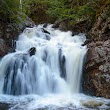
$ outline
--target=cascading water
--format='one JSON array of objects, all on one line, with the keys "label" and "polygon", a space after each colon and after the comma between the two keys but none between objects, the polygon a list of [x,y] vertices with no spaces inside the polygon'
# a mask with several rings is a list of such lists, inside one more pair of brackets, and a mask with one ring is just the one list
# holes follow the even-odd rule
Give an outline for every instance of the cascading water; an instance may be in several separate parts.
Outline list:
[{"label": "cascading water", "polygon": [[80,81],[82,72],[83,60],[87,50],[86,46],[81,46],[84,42],[86,39],[84,35],[80,35],[72,36],[72,32],[62,32],[58,30],[54,30],[50,25],[45,30],[42,25],[37,26],[39,27],[30,28],[26,28],[23,33],[19,36],[19,38],[16,42],[16,51],[17,52],[6,55],[2,60],[0,65],[3,83],[2,84],[1,89],[4,94],[18,95],[27,94],[36,94],[40,95],[50,93],[78,93],[80,89]]},{"label": "cascading water", "polygon": [[[95,98],[83,95],[84,94],[79,94],[80,90],[80,83],[82,72],[83,66],[83,62],[85,55],[87,51],[87,47],[82,45],[86,39],[86,37],[82,34],[83,35],[78,35],[72,36],[72,33],[68,31],[69,32],[63,32],[52,28],[52,25],[48,25],[45,29],[42,24],[38,26],[33,28],[26,28],[22,34],[21,34],[16,42],[16,51],[7,55],[3,58],[2,59],[0,63],[0,102],[6,103],[9,102],[16,106],[12,106],[9,110],[36,110],[43,107],[47,110],[59,110],[59,107],[64,107],[65,110],[75,110],[76,106],[78,110],[82,110],[82,105],[86,106],[84,105],[95,107],[95,106],[100,108],[100,110],[106,110],[102,108],[109,108],[106,104],[110,103],[110,101],[100,98]],[[91,110],[89,109],[91,108],[87,109],[84,108],[84,110]],[[102,100],[101,102],[99,101]]]}]

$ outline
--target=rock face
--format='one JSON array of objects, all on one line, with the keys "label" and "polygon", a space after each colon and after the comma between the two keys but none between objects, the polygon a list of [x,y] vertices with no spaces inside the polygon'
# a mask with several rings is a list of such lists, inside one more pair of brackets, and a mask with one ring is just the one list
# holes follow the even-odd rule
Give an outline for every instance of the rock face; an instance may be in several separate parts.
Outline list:
[{"label": "rock face", "polygon": [[104,18],[102,17],[104,16],[99,16],[95,23],[95,24],[91,30],[90,33],[90,37],[91,35],[93,39],[100,40],[107,40],[109,38],[110,34],[110,17]]},{"label": "rock face", "polygon": [[0,39],[0,57],[4,56],[6,54],[10,51],[11,51],[11,49],[1,37]]},{"label": "rock face", "polygon": [[102,6],[100,11],[99,12],[95,21],[94,25],[92,25],[92,27],[89,33],[89,34],[93,39],[98,40],[106,40],[110,38],[110,12],[109,14],[110,10],[110,4],[108,3],[106,3],[106,4]]},{"label": "rock face", "polygon": [[102,41],[92,42],[89,44],[88,45],[89,50],[88,48],[88,50],[86,62],[83,78],[83,92],[90,95],[98,96],[108,98],[110,98],[110,40],[107,40],[103,42]]},{"label": "rock face", "polygon": [[62,20],[56,21],[53,26],[53,28],[58,28],[63,31],[68,31],[69,30],[73,32],[73,35],[80,33],[87,33],[87,35],[90,29],[91,29],[91,24],[92,26],[91,22],[92,24],[91,20],[86,19],[85,21],[85,19],[81,21],[79,21],[73,25],[72,24],[72,20],[70,19],[64,19]]},{"label": "rock face", "polygon": [[11,51],[13,51],[14,48],[12,44],[14,40],[16,40],[18,35],[23,31],[21,30],[25,30],[23,29],[28,26],[29,27],[33,26],[35,24],[27,17],[25,21],[21,19],[21,23],[18,24],[14,23],[10,23],[2,21],[0,21],[0,57],[2,57],[6,54]]},{"label": "rock face", "polygon": [[19,34],[18,30],[15,29],[12,25],[8,23],[4,23],[3,21],[0,21],[0,57],[2,57],[13,49],[11,49],[12,47],[12,41],[16,39],[18,32]]}]

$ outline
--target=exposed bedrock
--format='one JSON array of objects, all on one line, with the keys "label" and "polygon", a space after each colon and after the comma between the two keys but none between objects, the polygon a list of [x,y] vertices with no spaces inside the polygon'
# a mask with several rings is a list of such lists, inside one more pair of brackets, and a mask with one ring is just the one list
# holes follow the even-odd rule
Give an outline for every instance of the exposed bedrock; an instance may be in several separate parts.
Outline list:
[{"label": "exposed bedrock", "polygon": [[88,45],[88,49],[89,47],[86,58],[86,63],[84,68],[85,70],[84,69],[83,80],[83,92],[89,95],[99,96],[101,97],[110,98],[110,40],[107,40],[103,42],[102,41],[92,42],[89,44]]},{"label": "exposed bedrock", "polygon": [[28,16],[26,20],[22,20],[21,18],[21,23],[17,24],[18,23],[11,23],[5,22],[0,20],[0,57],[2,57],[8,53],[13,51],[14,50],[15,42],[14,42],[17,38],[19,34],[23,31],[25,27],[30,27],[34,26],[34,22],[29,18],[28,19]]}]

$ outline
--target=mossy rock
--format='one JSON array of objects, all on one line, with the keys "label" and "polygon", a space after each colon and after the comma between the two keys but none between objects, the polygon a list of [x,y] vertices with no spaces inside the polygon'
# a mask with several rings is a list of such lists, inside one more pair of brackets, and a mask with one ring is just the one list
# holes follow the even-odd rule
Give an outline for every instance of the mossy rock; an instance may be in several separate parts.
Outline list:
[{"label": "mossy rock", "polygon": [[95,108],[99,107],[103,105],[103,102],[101,102],[93,100],[88,100],[90,101],[81,101],[82,105],[89,108]]}]

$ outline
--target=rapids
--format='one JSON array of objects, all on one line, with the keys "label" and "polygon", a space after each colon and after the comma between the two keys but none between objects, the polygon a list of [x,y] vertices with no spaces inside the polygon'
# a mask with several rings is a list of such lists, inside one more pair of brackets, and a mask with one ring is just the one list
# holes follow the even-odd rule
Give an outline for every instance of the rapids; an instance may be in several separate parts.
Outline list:
[{"label": "rapids", "polygon": [[87,50],[86,46],[81,46],[87,38],[83,35],[80,35],[72,36],[72,33],[68,31],[69,32],[62,32],[58,30],[55,30],[49,26],[44,30],[43,26],[39,25],[38,27],[30,28],[26,28],[22,34],[21,34],[16,42],[16,51],[17,52],[6,55],[2,60],[0,65],[2,78],[2,82],[1,91],[4,94],[17,95],[32,94],[36,94],[41,95],[51,93],[64,93],[68,94],[79,93],[80,89],[80,82],[82,71],[83,64],[83,60]]},{"label": "rapids", "polygon": [[13,106],[8,110],[35,110],[41,108],[53,110],[51,109],[60,109],[60,108],[68,110],[75,110],[79,108],[79,110],[83,108],[89,110],[91,107],[91,109],[98,108],[104,110],[105,108],[109,108],[109,100],[102,98],[97,98],[84,95],[80,93],[80,86],[82,73],[83,69],[84,59],[85,56],[87,51],[87,47],[81,45],[85,42],[86,38],[84,34],[80,34],[78,35],[72,36],[72,33],[70,31],[66,32],[63,32],[59,30],[52,28],[52,25],[48,25],[45,29],[43,25],[39,25],[32,28],[26,28],[15,43],[16,43],[15,52],[8,54],[1,59],[0,64],[0,94],[1,92],[0,98],[0,102],[9,103],[13,104]]}]

